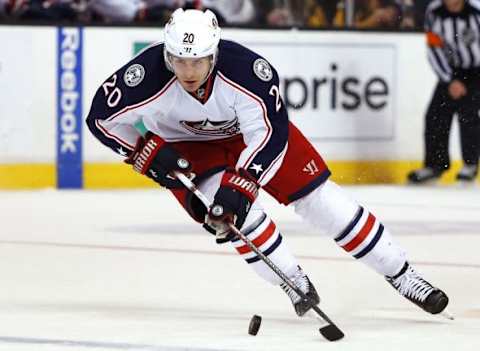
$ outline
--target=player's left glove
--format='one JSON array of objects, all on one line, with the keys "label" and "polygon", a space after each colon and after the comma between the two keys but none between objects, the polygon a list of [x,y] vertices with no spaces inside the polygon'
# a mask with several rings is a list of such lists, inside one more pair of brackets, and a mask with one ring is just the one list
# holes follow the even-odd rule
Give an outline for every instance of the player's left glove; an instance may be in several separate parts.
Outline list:
[{"label": "player's left glove", "polygon": [[167,143],[159,136],[148,132],[145,138],[140,137],[137,141],[136,147],[132,153],[124,162],[133,165],[134,170],[147,176],[168,189],[176,189],[184,187],[182,183],[174,177],[173,171],[180,171],[190,176],[191,165],[190,162],[182,157],[172,146]]},{"label": "player's left glove", "polygon": [[242,227],[252,204],[258,195],[259,185],[252,179],[248,176],[248,172],[241,170],[238,172],[233,169],[227,169],[223,175],[219,189],[215,195],[214,200],[205,219],[204,228],[208,231],[216,236],[216,242],[219,244],[230,241],[236,235],[230,231],[229,225],[233,224],[239,229]]}]

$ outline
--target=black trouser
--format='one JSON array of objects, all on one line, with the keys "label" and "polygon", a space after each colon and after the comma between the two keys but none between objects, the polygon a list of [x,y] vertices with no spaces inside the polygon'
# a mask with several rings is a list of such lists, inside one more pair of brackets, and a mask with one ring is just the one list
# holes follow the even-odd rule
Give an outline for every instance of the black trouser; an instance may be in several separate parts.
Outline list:
[{"label": "black trouser", "polygon": [[457,113],[459,123],[462,157],[465,164],[472,165],[477,165],[480,152],[480,118],[479,114],[480,106],[480,78],[475,78],[463,83],[467,86],[467,95],[458,100],[453,100],[448,93],[448,84],[442,82],[438,83],[426,114],[425,133],[425,166],[440,170],[444,170],[450,168],[449,147],[449,137],[454,114]]}]

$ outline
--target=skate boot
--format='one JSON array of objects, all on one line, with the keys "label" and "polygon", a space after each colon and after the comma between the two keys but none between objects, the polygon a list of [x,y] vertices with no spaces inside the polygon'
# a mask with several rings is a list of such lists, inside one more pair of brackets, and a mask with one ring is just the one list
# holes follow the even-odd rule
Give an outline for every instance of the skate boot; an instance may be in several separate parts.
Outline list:
[{"label": "skate boot", "polygon": [[406,262],[400,273],[393,277],[386,277],[387,281],[403,296],[427,312],[434,314],[442,313],[445,309],[449,301],[447,295],[439,289],[433,286],[425,280]]},{"label": "skate boot", "polygon": [[290,278],[293,283],[304,293],[309,297],[309,300],[304,300],[292,289],[288,285],[284,283],[280,284],[281,287],[290,298],[298,316],[302,316],[310,309],[314,306],[318,304],[320,300],[318,295],[313,285],[307,276],[303,271],[299,265],[298,269],[294,276]]},{"label": "skate boot", "polygon": [[464,181],[468,182],[470,181],[474,181],[477,176],[478,172],[478,165],[471,165],[465,164],[462,168],[457,175],[456,178],[459,181]]},{"label": "skate boot", "polygon": [[443,170],[439,170],[429,167],[426,167],[413,171],[408,174],[408,181],[413,184],[420,184],[432,181],[437,180],[442,176]]}]

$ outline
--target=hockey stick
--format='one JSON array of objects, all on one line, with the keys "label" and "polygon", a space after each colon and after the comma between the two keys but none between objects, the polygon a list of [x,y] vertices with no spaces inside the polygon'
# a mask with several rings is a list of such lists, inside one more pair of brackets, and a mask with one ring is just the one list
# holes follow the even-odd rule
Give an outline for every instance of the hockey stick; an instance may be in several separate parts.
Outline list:
[{"label": "hockey stick", "polygon": [[[245,243],[274,273],[278,275],[280,279],[299,295],[303,300],[312,302],[310,298],[305,294],[262,252],[254,245],[250,239],[243,234],[240,230],[236,228],[234,224],[230,223],[229,226],[230,230],[237,235],[239,239]],[[317,314],[316,318],[327,325],[320,328],[319,331],[328,341],[336,341],[344,337],[344,334],[335,324],[318,306],[313,303],[311,303],[313,309]],[[208,208],[210,208],[211,204],[207,198],[184,173],[176,172],[174,174],[181,183],[190,191]]]}]

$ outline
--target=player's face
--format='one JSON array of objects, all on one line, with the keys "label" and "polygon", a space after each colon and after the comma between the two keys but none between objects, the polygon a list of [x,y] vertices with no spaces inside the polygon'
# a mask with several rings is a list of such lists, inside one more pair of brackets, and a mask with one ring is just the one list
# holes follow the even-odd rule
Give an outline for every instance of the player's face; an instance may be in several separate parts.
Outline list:
[{"label": "player's face", "polygon": [[449,11],[454,12],[461,12],[463,9],[465,4],[465,0],[443,0],[445,5]]},{"label": "player's face", "polygon": [[176,76],[178,80],[184,89],[189,92],[194,92],[199,89],[202,84],[205,80],[210,70],[211,61],[209,57],[199,58],[188,58],[172,57],[171,62]]}]

